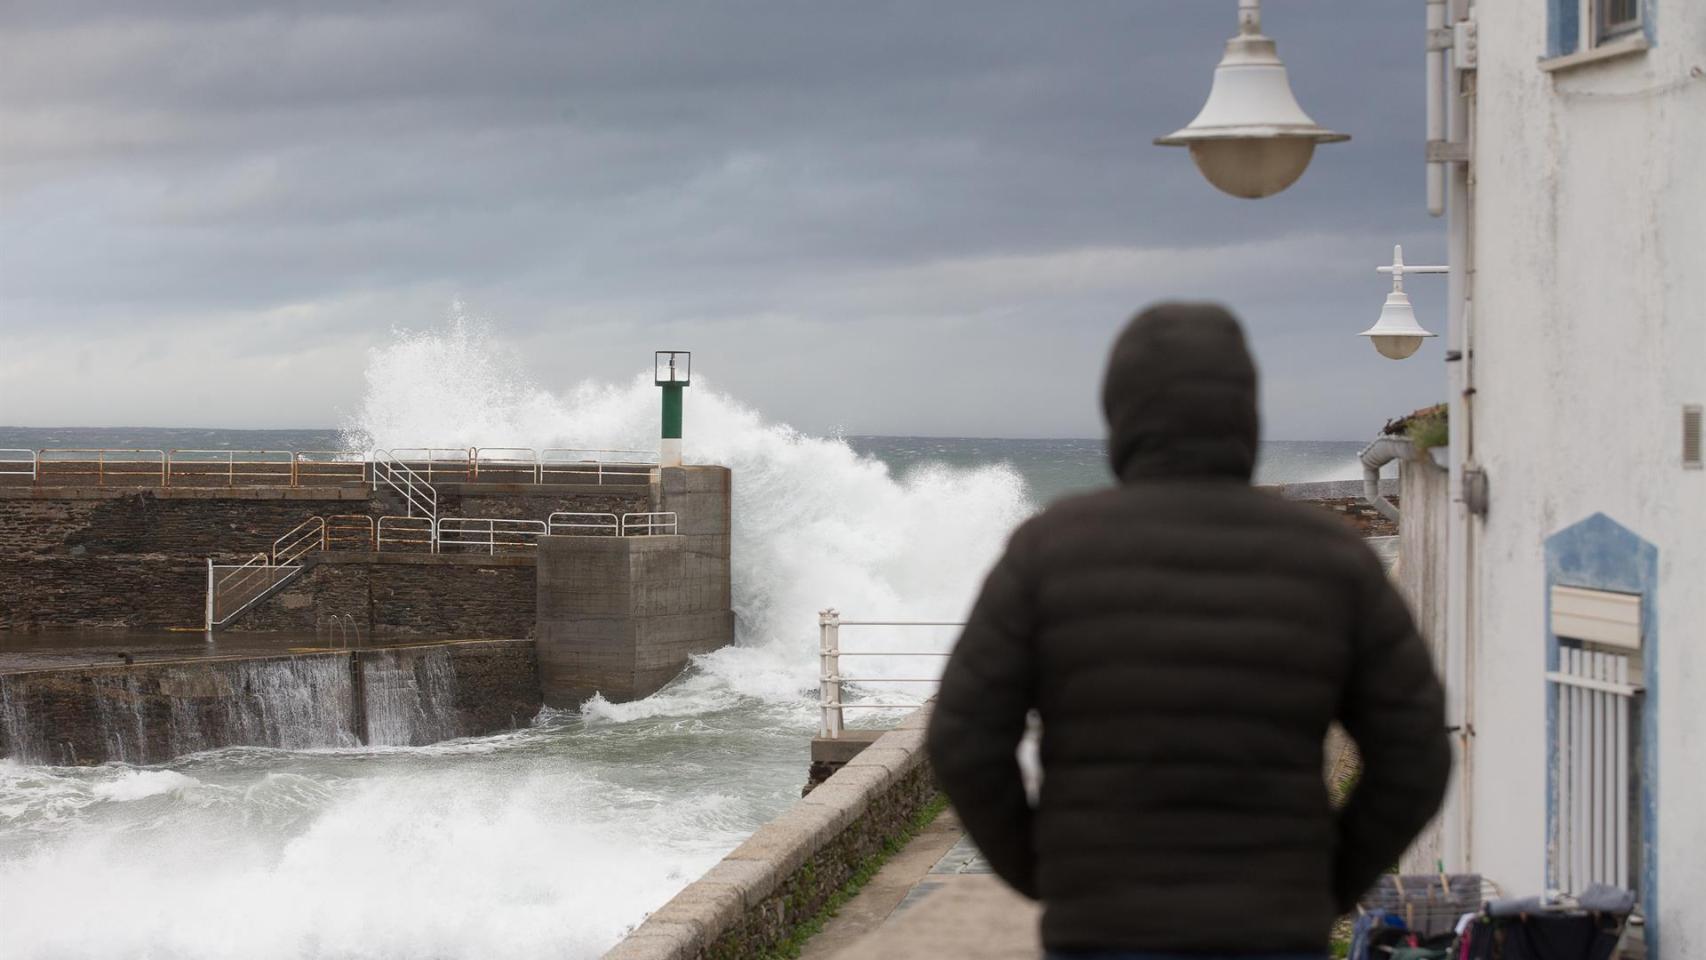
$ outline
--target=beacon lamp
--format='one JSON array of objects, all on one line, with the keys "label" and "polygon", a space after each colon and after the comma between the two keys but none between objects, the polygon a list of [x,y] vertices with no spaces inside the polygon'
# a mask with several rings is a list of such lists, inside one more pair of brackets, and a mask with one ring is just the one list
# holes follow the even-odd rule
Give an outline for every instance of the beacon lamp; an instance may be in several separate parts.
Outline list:
[{"label": "beacon lamp", "polygon": [[1216,188],[1240,198],[1259,198],[1276,194],[1294,183],[1308,167],[1317,143],[1346,141],[1350,136],[1320,127],[1300,107],[1291,89],[1286,69],[1278,56],[1274,41],[1260,32],[1260,0],[1239,0],[1239,34],[1227,41],[1223,58],[1216,67],[1209,97],[1195,119],[1187,127],[1154,141],[1162,146],[1186,146],[1199,171]]},{"label": "beacon lamp", "polygon": [[682,465],[683,389],[689,384],[691,353],[686,351],[656,351],[654,357],[654,381],[662,390],[662,416],[659,463],[663,467],[677,467]]},{"label": "beacon lamp", "polygon": [[1398,360],[1407,358],[1416,352],[1424,339],[1436,336],[1421,326],[1416,318],[1409,299],[1403,288],[1403,278],[1406,273],[1449,273],[1449,266],[1408,266],[1402,261],[1402,246],[1395,246],[1393,265],[1377,267],[1379,272],[1392,274],[1394,289],[1388,294],[1376,324],[1359,335],[1369,338],[1378,352],[1388,358]]}]

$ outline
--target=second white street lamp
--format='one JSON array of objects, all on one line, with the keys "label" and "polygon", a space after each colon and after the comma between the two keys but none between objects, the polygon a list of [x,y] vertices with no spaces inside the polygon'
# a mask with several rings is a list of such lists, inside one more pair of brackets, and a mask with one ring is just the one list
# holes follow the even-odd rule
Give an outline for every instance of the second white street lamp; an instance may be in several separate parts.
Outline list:
[{"label": "second white street lamp", "polygon": [[1154,142],[1162,146],[1188,146],[1191,157],[1205,178],[1221,191],[1242,198],[1259,198],[1276,194],[1294,183],[1305,172],[1317,144],[1344,141],[1350,137],[1318,126],[1297,103],[1274,41],[1260,32],[1260,0],[1239,0],[1240,33],[1226,42],[1224,56],[1216,68],[1209,97],[1195,119],[1185,127]]},{"label": "second white street lamp", "polygon": [[1359,335],[1369,337],[1379,354],[1399,361],[1416,353],[1424,339],[1437,336],[1420,326],[1409,299],[1403,288],[1403,276],[1407,273],[1449,274],[1450,268],[1446,266],[1425,266],[1407,265],[1403,262],[1401,245],[1395,245],[1393,265],[1377,267],[1379,272],[1392,274],[1394,287],[1388,295],[1376,324]]}]

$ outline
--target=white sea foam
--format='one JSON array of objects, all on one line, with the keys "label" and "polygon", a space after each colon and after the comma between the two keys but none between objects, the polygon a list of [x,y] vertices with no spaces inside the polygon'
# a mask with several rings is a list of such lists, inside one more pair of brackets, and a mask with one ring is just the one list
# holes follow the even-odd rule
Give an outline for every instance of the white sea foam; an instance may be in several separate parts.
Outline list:
[{"label": "white sea foam", "polygon": [[[20,960],[170,956],[188,958],[442,957],[593,958],[799,794],[815,707],[817,610],[834,605],[850,618],[960,619],[1011,528],[1031,509],[1023,482],[1012,468],[923,468],[898,477],[837,439],[807,437],[714,390],[714,357],[703,353],[686,410],[687,458],[732,467],[734,482],[734,595],[739,643],[707,656],[666,690],[635,704],[590,701],[579,716],[547,712],[530,731],[432,746],[301,750],[244,748],[198,754],[160,770],[113,765],[86,771],[0,763],[0,956]],[[476,324],[457,322],[442,331],[401,336],[370,359],[367,394],[350,425],[352,447],[481,446],[653,448],[659,398],[648,376],[552,393],[514,375],[500,348]],[[841,638],[847,650],[946,649],[954,630],[889,631],[848,627]],[[891,678],[941,669],[932,659],[847,660],[848,672]],[[886,701],[905,700],[919,685],[874,682],[867,692]]]},{"label": "white sea foam", "polygon": [[[832,605],[851,618],[954,620],[964,618],[982,576],[1014,526],[1033,509],[1022,477],[1008,464],[959,469],[927,465],[897,478],[878,460],[861,457],[841,439],[812,437],[770,420],[714,388],[714,358],[700,357],[688,395],[684,448],[688,462],[727,465],[733,474],[733,584],[739,646],[702,658],[702,670],[720,681],[665,696],[702,696],[707,708],[729,693],[776,701],[793,700],[816,685],[816,612]],[[659,398],[648,371],[622,384],[582,383],[559,396],[530,382],[479,322],[457,317],[443,330],[405,334],[373,353],[368,366],[366,395],[346,432],[357,447],[491,446],[655,449]],[[940,630],[850,631],[844,635],[849,649],[946,649],[954,634]],[[921,669],[918,661],[861,663],[869,676],[893,676]]]}]

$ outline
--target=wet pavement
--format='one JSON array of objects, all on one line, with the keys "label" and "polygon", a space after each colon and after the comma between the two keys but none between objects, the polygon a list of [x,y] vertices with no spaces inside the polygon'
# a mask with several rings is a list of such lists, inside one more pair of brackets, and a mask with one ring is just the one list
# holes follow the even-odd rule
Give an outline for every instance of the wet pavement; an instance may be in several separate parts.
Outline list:
[{"label": "wet pavement", "polygon": [[951,809],[942,813],[878,872],[803,948],[800,960],[1034,960],[1042,954],[1038,926],[1040,906],[1011,890],[993,872],[962,829]]}]

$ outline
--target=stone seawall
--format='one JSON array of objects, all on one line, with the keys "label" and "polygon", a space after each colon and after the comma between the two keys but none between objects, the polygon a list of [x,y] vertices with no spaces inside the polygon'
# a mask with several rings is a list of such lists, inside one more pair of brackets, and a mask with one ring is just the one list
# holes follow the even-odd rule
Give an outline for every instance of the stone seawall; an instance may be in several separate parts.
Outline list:
[{"label": "stone seawall", "polygon": [[[206,559],[236,563],[270,549],[277,538],[310,517],[335,515],[384,516],[406,512],[388,492],[352,485],[322,487],[130,488],[106,487],[0,488],[0,630],[49,626],[201,626],[206,598]],[[545,520],[554,512],[634,513],[652,510],[657,495],[652,485],[500,484],[442,484],[440,515]],[[455,592],[407,573],[387,571],[395,576],[373,578],[370,595],[394,600],[377,602],[374,624],[404,634],[531,635],[513,616],[467,633],[454,611],[461,602]],[[533,590],[530,576],[492,573],[471,575],[470,588],[488,587],[504,598]],[[325,612],[361,614],[340,602]],[[412,617],[399,613],[408,604],[420,612]],[[439,609],[449,612],[451,620],[434,620]]]},{"label": "stone seawall", "polygon": [[357,487],[211,490],[0,489],[0,629],[56,625],[147,626],[201,626],[206,598],[206,557],[235,561],[268,549],[278,536],[309,517],[330,514],[366,514],[369,510],[368,491]]},{"label": "stone seawall", "polygon": [[441,638],[528,638],[535,630],[535,561],[532,555],[506,556],[344,553],[321,554],[296,580],[234,621],[229,630],[314,633],[322,616],[353,617],[364,635],[377,638],[415,636]]},{"label": "stone seawall", "polygon": [[215,658],[47,670],[0,675],[0,754],[35,763],[91,764],[117,760],[156,764],[189,752],[238,745],[296,748],[352,746],[362,743],[419,744],[459,736],[475,736],[526,725],[541,707],[532,644],[524,640],[454,642],[269,657]]},{"label": "stone seawall", "polygon": [[863,865],[873,860],[891,839],[899,837],[939,797],[924,752],[928,705],[880,738],[785,813],[764,826],[698,880],[650,916],[605,956],[603,960],[739,960],[762,956],[788,939],[798,926],[814,918]]}]

